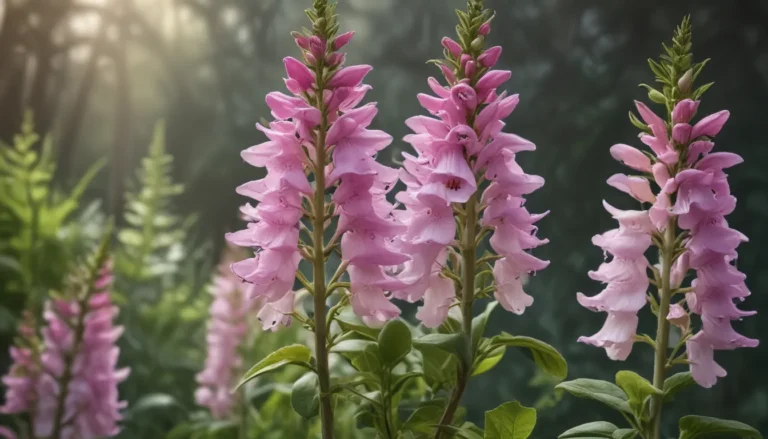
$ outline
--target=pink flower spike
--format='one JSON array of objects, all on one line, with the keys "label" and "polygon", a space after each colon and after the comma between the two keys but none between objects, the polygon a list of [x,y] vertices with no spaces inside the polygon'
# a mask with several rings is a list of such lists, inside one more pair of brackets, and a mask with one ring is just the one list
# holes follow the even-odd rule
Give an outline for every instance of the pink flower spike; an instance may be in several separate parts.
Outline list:
[{"label": "pink flower spike", "polygon": [[305,64],[292,57],[285,57],[284,62],[288,77],[296,81],[302,92],[311,89],[315,81],[313,73],[309,70]]},{"label": "pink flower spike", "polygon": [[651,189],[648,180],[642,177],[633,177],[622,174],[615,174],[608,179],[607,182],[610,186],[614,187],[630,195],[639,201],[651,203],[655,202],[656,198]]},{"label": "pink flower spike", "polygon": [[368,65],[357,65],[344,68],[338,71],[327,84],[329,88],[349,87],[359,86],[363,79],[372,69],[372,67]]},{"label": "pink flower spike", "polygon": [[458,58],[462,56],[463,49],[457,42],[448,37],[444,37],[441,42],[441,43],[448,51],[454,58]]},{"label": "pink flower spike", "polygon": [[702,136],[715,137],[720,131],[729,118],[730,114],[726,109],[717,113],[708,116],[700,120],[693,128],[691,135],[692,140]]},{"label": "pink flower spike", "polygon": [[309,42],[310,47],[309,48],[311,54],[317,59],[322,59],[325,57],[327,50],[327,45],[326,41],[315,35],[310,37]]},{"label": "pink flower spike", "polygon": [[482,54],[478,58],[479,64],[483,67],[490,68],[494,66],[498,61],[502,52],[502,46],[495,46],[488,49]]},{"label": "pink flower spike", "polygon": [[628,145],[622,144],[616,144],[610,148],[610,152],[613,158],[627,166],[633,169],[644,172],[651,172],[651,159],[637,149]]},{"label": "pink flower spike", "polygon": [[342,34],[336,37],[333,42],[333,50],[338,51],[349,43],[354,35],[354,31],[350,31]]}]

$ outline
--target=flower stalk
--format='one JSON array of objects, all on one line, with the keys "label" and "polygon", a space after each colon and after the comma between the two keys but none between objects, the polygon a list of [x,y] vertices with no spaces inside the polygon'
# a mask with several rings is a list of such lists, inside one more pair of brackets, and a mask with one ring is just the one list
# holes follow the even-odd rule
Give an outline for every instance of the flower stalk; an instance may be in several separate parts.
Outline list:
[{"label": "flower stalk", "polygon": [[[325,179],[326,153],[325,149],[328,121],[327,112],[324,107],[323,99],[318,99],[318,108],[321,114],[321,121],[317,136],[314,170],[315,185],[314,193],[312,223],[313,245],[313,280],[315,336],[316,356],[317,363],[316,368],[319,381],[320,395],[320,408],[323,439],[329,439],[333,437],[333,416],[330,386],[330,376],[328,355],[325,266],[327,258],[324,245],[325,219]],[[319,90],[318,95],[322,96],[324,91],[323,76],[324,64],[322,60],[318,60],[315,72],[318,82]]]}]

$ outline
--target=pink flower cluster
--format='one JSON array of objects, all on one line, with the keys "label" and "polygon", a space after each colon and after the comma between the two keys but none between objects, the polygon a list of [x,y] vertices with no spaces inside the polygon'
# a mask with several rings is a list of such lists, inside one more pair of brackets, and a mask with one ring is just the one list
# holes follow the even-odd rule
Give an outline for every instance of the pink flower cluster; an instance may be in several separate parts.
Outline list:
[{"label": "pink flower cluster", "polygon": [[[398,276],[404,285],[393,293],[396,297],[413,302],[423,298],[424,304],[416,316],[428,327],[435,327],[443,323],[454,300],[453,282],[440,276],[446,257],[445,248],[454,244],[456,232],[453,206],[458,203],[465,203],[478,192],[478,178],[490,181],[477,205],[486,208],[480,224],[494,230],[490,245],[502,258],[495,262],[496,297],[505,309],[520,314],[534,300],[522,290],[522,279],[525,274],[544,268],[549,264],[532,256],[525,251],[548,242],[536,238],[535,222],[545,215],[532,215],[525,209],[523,196],[541,187],[545,183],[541,177],[526,174],[516,162],[516,153],[536,149],[532,143],[513,134],[503,133],[504,119],[512,113],[519,101],[518,95],[509,96],[496,90],[511,77],[510,71],[492,70],[501,55],[501,47],[491,47],[476,58],[468,53],[456,42],[446,37],[442,45],[459,67],[456,72],[445,65],[440,67],[449,86],[443,86],[434,78],[429,78],[429,85],[435,95],[420,94],[418,98],[422,106],[435,117],[415,116],[405,122],[415,133],[404,138],[416,151],[417,155],[405,154],[400,177],[408,189],[397,194],[397,200],[407,208],[397,214],[408,229],[397,241],[402,252],[412,256]],[[487,22],[483,27],[485,34],[491,29]]]},{"label": "pink flower cluster", "polygon": [[[671,223],[688,232],[684,253],[677,256],[671,272],[671,286],[678,289],[690,267],[696,271],[697,278],[692,283],[693,292],[686,294],[685,302],[690,311],[701,316],[702,329],[687,341],[687,351],[693,377],[702,387],[710,387],[726,373],[714,360],[714,350],[757,346],[758,341],[744,337],[734,331],[729,322],[755,313],[737,309],[734,300],[742,301],[750,294],[745,284],[745,275],[739,272],[733,263],[737,257],[736,247],[747,239],[743,234],[728,227],[725,217],[735,209],[736,199],[730,192],[725,169],[740,163],[742,159],[736,154],[724,152],[711,153],[714,146],[712,139],[720,132],[730,114],[725,110],[703,118],[694,125],[690,123],[697,111],[700,102],[686,99],[679,102],[672,111],[670,125],[640,102],[636,102],[639,114],[652,133],[641,135],[641,141],[650,147],[655,154],[654,160],[631,146],[621,144],[611,147],[613,157],[636,170],[652,176],[661,191],[655,196],[647,178],[619,174],[610,178],[607,182],[643,203],[651,203],[650,210],[622,212],[606,206],[620,222],[620,228],[595,238],[593,242],[614,256],[612,261],[603,265],[589,276],[608,284],[603,292],[593,297],[578,295],[580,304],[594,310],[608,312],[608,320],[601,331],[590,337],[580,337],[580,341],[607,348],[610,358],[623,360],[628,356],[637,326],[637,312],[643,307],[648,283],[644,253],[650,245],[652,231],[664,231]],[[673,304],[667,319],[687,330],[689,322],[687,311],[679,304]]]},{"label": "pink flower cluster", "polygon": [[[22,370],[35,372],[16,377],[28,382],[14,382],[15,391],[25,385],[28,398],[21,400],[17,397],[10,398],[10,393],[14,391],[9,388],[9,402],[4,408],[4,412],[13,413],[28,412],[33,415],[33,429],[36,437],[49,437],[59,422],[61,438],[84,439],[115,436],[119,431],[117,422],[121,420],[120,410],[127,405],[119,400],[117,385],[128,377],[129,369],[116,369],[120,350],[115,344],[124,328],[112,325],[118,311],[111,303],[107,289],[111,282],[111,274],[107,267],[94,285],[96,292],[89,297],[84,308],[78,300],[54,299],[49,302],[44,313],[46,324],[42,331],[43,337],[39,365],[32,366],[33,357],[27,352],[18,352],[14,357],[18,362],[11,371],[12,376]],[[63,396],[63,408],[59,403]]]},{"label": "pink flower cluster", "polygon": [[[209,409],[214,418],[221,419],[232,413],[236,397],[232,392],[242,365],[240,350],[246,340],[250,322],[259,301],[249,301],[247,295],[247,285],[234,276],[226,262],[219,267],[219,273],[214,279],[210,291],[213,297],[210,309],[206,340],[207,344],[207,356],[204,369],[196,377],[199,386],[195,393],[196,403]],[[283,315],[264,323],[275,327]],[[273,316],[263,316],[272,319]]]},{"label": "pink flower cluster", "polygon": [[[383,267],[404,262],[408,258],[392,249],[391,240],[403,227],[392,215],[393,208],[384,197],[398,179],[397,171],[378,164],[373,157],[391,142],[391,137],[382,131],[368,129],[377,111],[375,104],[359,105],[370,87],[361,83],[372,67],[366,65],[342,67],[346,55],[338,51],[350,41],[353,34],[349,32],[338,36],[331,43],[316,36],[293,35],[304,56],[304,62],[289,57],[284,60],[287,73],[286,86],[293,96],[277,92],[268,94],[266,100],[276,120],[269,127],[257,126],[270,140],[245,150],[241,155],[250,165],[267,168],[267,177],[240,186],[237,192],[259,201],[258,207],[246,206],[242,210],[252,221],[245,230],[227,235],[228,240],[236,245],[258,249],[255,257],[232,264],[232,272],[253,286],[252,296],[264,298],[271,313],[285,315],[290,301],[281,302],[292,290],[301,255],[298,247],[300,223],[303,215],[302,202],[304,197],[311,199],[315,191],[338,185],[332,198],[338,218],[337,236],[341,236],[342,258],[348,262],[353,308],[365,321],[385,321],[399,314],[398,308],[390,303],[385,292],[392,280],[386,274]],[[325,167],[326,188],[313,188],[306,175],[315,168],[316,146],[323,135],[325,151],[333,160]],[[318,62],[331,72],[323,78],[315,77]]]},{"label": "pink flower cluster", "polygon": [[29,412],[34,408],[36,399],[36,388],[41,372],[41,368],[39,355],[40,341],[35,328],[34,320],[31,313],[25,312],[24,317],[18,328],[18,344],[10,347],[10,355],[13,362],[8,374],[2,377],[2,383],[6,386],[5,403],[0,409],[0,413],[8,414]]}]

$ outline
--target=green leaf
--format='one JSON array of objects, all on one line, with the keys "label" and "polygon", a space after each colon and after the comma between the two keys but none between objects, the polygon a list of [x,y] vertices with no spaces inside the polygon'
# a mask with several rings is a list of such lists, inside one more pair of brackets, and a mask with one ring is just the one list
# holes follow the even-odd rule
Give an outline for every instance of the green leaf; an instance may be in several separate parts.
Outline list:
[{"label": "green leaf", "polygon": [[319,380],[317,374],[310,372],[298,379],[293,385],[291,393],[291,405],[296,412],[304,418],[308,419],[316,416],[319,412],[320,401],[319,392]]},{"label": "green leaf", "polygon": [[494,349],[492,353],[487,356],[481,361],[478,363],[476,363],[473,369],[472,376],[476,376],[484,373],[490,370],[494,367],[500,362],[504,355],[506,351],[506,347],[502,346]]},{"label": "green leaf", "polygon": [[331,352],[338,353],[359,353],[364,351],[370,346],[376,346],[376,342],[368,340],[351,339],[349,340],[343,340],[332,347]]},{"label": "green leaf", "polygon": [[635,438],[637,434],[636,430],[632,429],[619,429],[615,431],[614,430],[612,437],[612,439],[631,439]]},{"label": "green leaf", "polygon": [[529,437],[535,427],[536,421],[536,410],[522,406],[519,402],[514,401],[505,403],[498,407],[485,413],[485,439],[525,439]]},{"label": "green leaf", "polygon": [[611,423],[603,421],[597,421],[584,424],[570,429],[558,436],[558,439],[583,438],[589,437],[612,438],[614,432],[617,431],[618,427]]},{"label": "green leaf", "polygon": [[295,344],[280,348],[270,354],[247,371],[239,383],[237,384],[236,389],[240,387],[247,382],[259,376],[277,369],[286,365],[293,364],[302,366],[310,369],[311,351],[306,346]]},{"label": "green leaf", "polygon": [[439,423],[444,409],[442,404],[431,402],[427,402],[424,406],[417,408],[405,422],[400,429],[426,435],[434,432],[434,425]]},{"label": "green leaf", "polygon": [[483,313],[480,314],[472,319],[472,329],[473,349],[476,349],[480,341],[484,334],[487,322],[491,314],[498,304],[498,301],[492,301],[487,304],[486,308]]},{"label": "green leaf", "polygon": [[722,435],[737,436],[742,438],[755,439],[762,439],[762,435],[755,429],[741,422],[701,416],[685,416],[679,420],[680,435],[680,439],[692,439],[717,436]]},{"label": "green leaf", "polygon": [[376,341],[378,337],[379,330],[375,328],[371,328],[365,325],[354,315],[341,313],[343,314],[339,316],[335,320],[344,332],[354,332],[371,340]]},{"label": "green leaf", "polygon": [[455,334],[430,334],[414,339],[413,344],[418,348],[425,346],[437,348],[445,352],[456,356],[466,366],[469,362],[468,360],[469,356],[468,347],[464,335],[460,333]]},{"label": "green leaf", "polygon": [[491,344],[496,346],[519,347],[529,349],[535,363],[543,370],[560,379],[564,379],[567,375],[567,364],[565,360],[553,346],[536,339],[523,336],[513,336],[503,331],[501,335],[496,336],[491,339]]},{"label": "green leaf", "polygon": [[398,364],[411,350],[412,346],[412,338],[410,330],[406,324],[399,320],[390,320],[382,329],[378,337],[378,348],[379,356],[386,367],[391,368]]},{"label": "green leaf", "polygon": [[632,413],[628,403],[626,394],[619,387],[612,383],[606,381],[580,378],[575,380],[564,382],[559,384],[554,388],[564,390],[580,398],[596,400],[614,409],[627,414]]},{"label": "green leaf", "polygon": [[679,392],[688,387],[695,385],[695,382],[690,372],[682,372],[671,376],[664,381],[664,401],[667,402],[673,400],[675,395]]},{"label": "green leaf", "polygon": [[629,404],[635,414],[639,416],[642,415],[644,404],[647,398],[652,395],[663,395],[663,391],[654,387],[650,382],[636,373],[628,370],[623,370],[616,373],[616,383],[624,392],[627,395]]}]

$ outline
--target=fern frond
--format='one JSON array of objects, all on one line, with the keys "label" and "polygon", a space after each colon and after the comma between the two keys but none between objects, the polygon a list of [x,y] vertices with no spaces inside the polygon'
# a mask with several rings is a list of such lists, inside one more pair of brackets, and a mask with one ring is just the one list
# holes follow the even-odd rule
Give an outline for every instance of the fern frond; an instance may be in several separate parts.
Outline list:
[{"label": "fern frond", "polygon": [[187,233],[188,227],[183,224],[180,217],[172,213],[173,198],[183,193],[183,185],[174,183],[172,177],[173,157],[165,150],[165,127],[163,122],[159,122],[156,126],[148,154],[142,161],[141,168],[137,171],[133,189],[126,194],[126,205],[124,217],[126,225],[118,234],[118,239],[122,247],[118,255],[116,271],[126,277],[137,280],[153,278],[176,272],[180,261],[183,256],[182,245]]}]

